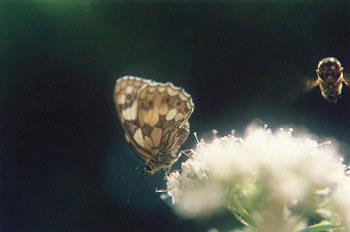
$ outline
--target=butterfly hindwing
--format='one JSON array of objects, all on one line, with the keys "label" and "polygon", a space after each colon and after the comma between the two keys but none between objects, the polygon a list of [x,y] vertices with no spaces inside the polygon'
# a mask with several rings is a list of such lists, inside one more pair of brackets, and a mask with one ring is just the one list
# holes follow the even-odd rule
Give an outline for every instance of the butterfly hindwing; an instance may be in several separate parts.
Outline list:
[{"label": "butterfly hindwing", "polygon": [[144,141],[145,148],[151,151],[154,156],[160,153],[158,152],[176,151],[187,138],[189,130],[188,120],[193,111],[193,104],[190,97],[183,89],[174,87],[171,83],[164,84],[158,83],[153,84],[147,85],[142,88],[139,93],[138,106],[138,117]]}]

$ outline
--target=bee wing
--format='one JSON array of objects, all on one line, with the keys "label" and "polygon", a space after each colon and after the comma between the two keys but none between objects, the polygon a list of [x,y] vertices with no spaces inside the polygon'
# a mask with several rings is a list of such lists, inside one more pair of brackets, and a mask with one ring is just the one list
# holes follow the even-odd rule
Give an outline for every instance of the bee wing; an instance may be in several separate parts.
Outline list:
[{"label": "bee wing", "polygon": [[307,80],[305,84],[304,92],[307,92],[319,85],[319,80],[317,79],[313,79],[311,80]]},{"label": "bee wing", "polygon": [[311,78],[306,76],[302,76],[294,80],[294,82],[293,82],[288,86],[282,87],[286,89],[285,90],[286,97],[290,103],[294,104],[294,103],[299,101],[308,93],[313,89],[319,85],[319,82],[317,78]]},{"label": "bee wing", "polygon": [[138,117],[143,138],[144,146],[147,150],[151,151],[153,155],[157,155],[161,152],[167,152],[171,153],[178,150],[182,143],[186,141],[189,131],[189,125],[188,121],[193,111],[194,107],[190,95],[185,92],[184,89],[175,87],[170,83],[164,84],[156,83],[144,86],[140,91],[138,97]]},{"label": "bee wing", "polygon": [[343,73],[343,79],[345,84],[350,87],[350,73],[344,72]]},{"label": "bee wing", "polygon": [[151,80],[146,80],[141,78],[129,76],[125,76],[118,79],[115,86],[114,93],[114,100],[118,116],[125,133],[125,138],[132,146],[135,150],[138,156],[147,162],[151,157],[150,153],[148,154],[147,150],[143,148],[143,142],[142,137],[137,111],[137,103],[139,90],[143,87],[151,83]]}]

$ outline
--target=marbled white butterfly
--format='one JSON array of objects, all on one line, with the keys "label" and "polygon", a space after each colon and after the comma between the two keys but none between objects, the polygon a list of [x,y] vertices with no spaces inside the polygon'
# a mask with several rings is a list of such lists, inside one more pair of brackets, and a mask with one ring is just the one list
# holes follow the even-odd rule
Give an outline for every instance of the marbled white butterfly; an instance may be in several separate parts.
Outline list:
[{"label": "marbled white butterfly", "polygon": [[145,163],[144,172],[151,175],[159,170],[164,169],[169,170],[173,164],[179,158],[180,154],[178,151],[181,145],[187,140],[189,133],[189,119],[194,109],[191,97],[184,89],[174,86],[170,83],[165,84],[132,76],[124,76],[116,81],[114,93],[114,99],[117,111],[120,121],[125,133],[125,138],[132,146],[136,153]]}]

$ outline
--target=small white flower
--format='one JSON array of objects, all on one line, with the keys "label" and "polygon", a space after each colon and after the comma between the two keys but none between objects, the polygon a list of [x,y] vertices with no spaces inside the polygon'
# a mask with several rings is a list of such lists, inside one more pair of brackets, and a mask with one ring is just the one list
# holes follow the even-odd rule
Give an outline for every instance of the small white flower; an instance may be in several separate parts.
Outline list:
[{"label": "small white flower", "polygon": [[[193,155],[186,162],[182,163],[181,170],[172,173],[167,176],[167,190],[177,213],[186,217],[198,217],[207,216],[226,206],[240,221],[247,225],[246,231],[295,231],[307,227],[308,216],[329,210],[336,215],[324,218],[334,229],[345,228],[350,229],[350,181],[345,175],[341,157],[334,144],[320,144],[310,136],[306,135],[293,136],[292,130],[281,130],[274,132],[266,128],[250,127],[243,138],[237,137],[232,135],[216,139],[212,142],[207,144],[203,142],[198,143]],[[341,222],[332,224],[331,220]]]},{"label": "small white flower", "polygon": [[167,177],[167,185],[168,195],[172,197],[172,201],[175,206],[175,210],[185,217],[203,217],[224,207],[224,191],[221,186],[214,183],[209,182],[205,172],[201,169],[204,167],[192,160],[188,160],[187,162],[182,164],[182,172],[177,171],[170,173]]}]

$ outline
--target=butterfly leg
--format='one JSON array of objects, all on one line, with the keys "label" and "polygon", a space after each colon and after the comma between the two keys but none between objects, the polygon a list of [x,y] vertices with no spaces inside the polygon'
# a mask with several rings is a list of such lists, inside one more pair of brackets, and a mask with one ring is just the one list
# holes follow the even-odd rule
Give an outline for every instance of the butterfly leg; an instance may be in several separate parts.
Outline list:
[{"label": "butterfly leg", "polygon": [[160,189],[156,188],[155,191],[155,192],[160,193],[166,193],[169,191],[166,189]]},{"label": "butterfly leg", "polygon": [[180,151],[180,155],[178,156],[184,155],[188,157],[188,158],[192,158],[191,157],[193,154],[194,153],[192,149],[185,149],[187,150],[182,150]]}]

